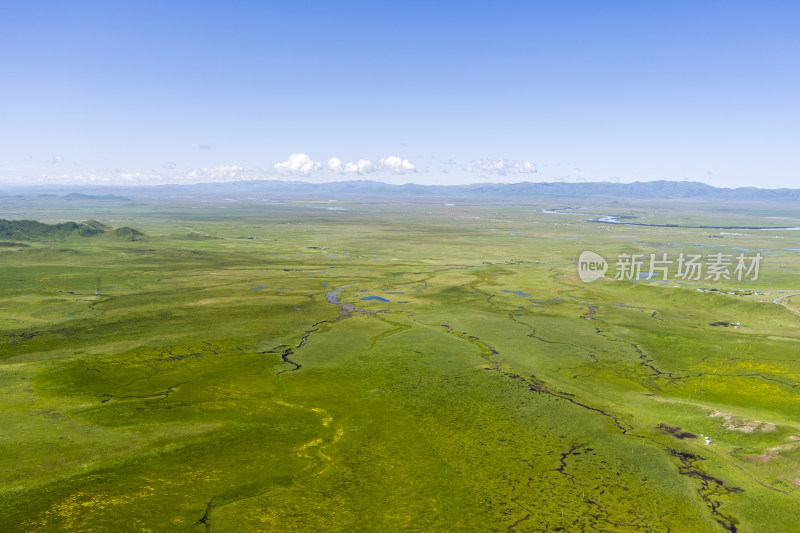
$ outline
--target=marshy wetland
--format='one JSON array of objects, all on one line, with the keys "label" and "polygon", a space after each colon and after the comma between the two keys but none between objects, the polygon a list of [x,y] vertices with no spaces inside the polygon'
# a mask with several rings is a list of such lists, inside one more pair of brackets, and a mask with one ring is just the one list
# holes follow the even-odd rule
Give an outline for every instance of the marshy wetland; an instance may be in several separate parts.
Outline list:
[{"label": "marshy wetland", "polygon": [[[188,200],[31,205],[22,200],[7,201],[2,218],[63,224],[56,234],[28,223],[0,236],[0,452],[0,531],[73,531],[234,532],[267,531],[514,531],[793,532],[800,517],[800,316],[800,233],[791,230],[749,231],[800,216],[800,209],[782,204],[721,209],[715,204],[653,203],[578,206],[590,216],[556,204],[272,201],[250,200],[197,202]],[[673,275],[614,279],[614,260],[620,255],[681,254],[761,254],[759,277],[678,279]],[[577,259],[585,249],[598,253],[611,263],[605,277],[587,284],[579,279]]]}]

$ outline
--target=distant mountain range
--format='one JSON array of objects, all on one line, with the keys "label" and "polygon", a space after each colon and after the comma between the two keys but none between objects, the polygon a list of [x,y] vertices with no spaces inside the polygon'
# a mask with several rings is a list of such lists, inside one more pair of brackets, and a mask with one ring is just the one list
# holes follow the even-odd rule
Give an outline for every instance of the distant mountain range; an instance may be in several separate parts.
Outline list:
[{"label": "distant mountain range", "polygon": [[128,202],[132,199],[125,197],[111,194],[93,195],[74,192],[61,196],[54,194],[49,194],[45,193],[36,195],[38,200],[52,200],[56,201],[60,200],[73,201],[84,201],[88,200],[101,201],[117,201]]},{"label": "distant mountain range", "polygon": [[[492,199],[514,199],[518,200],[602,198],[607,199],[623,198],[725,200],[800,201],[800,189],[719,188],[698,182],[659,181],[626,183],[597,182],[577,183],[556,182],[552,183],[527,182],[506,184],[480,183],[465,185],[420,185],[416,184],[394,185],[372,181],[347,181],[324,183],[295,182],[274,180],[260,180],[225,183],[182,185],[168,185],[150,189],[158,189],[161,194],[182,194],[246,196],[259,195],[274,198],[292,197],[345,198],[359,197],[368,198],[406,198],[410,197]],[[130,195],[136,194],[132,191],[124,191]]]},{"label": "distant mountain range", "polygon": [[[21,189],[15,193],[48,193],[28,196],[17,194],[18,198],[60,201],[129,201],[144,197],[173,198],[186,197],[233,198],[239,199],[252,197],[276,199],[432,199],[487,199],[528,201],[560,199],[687,199],[709,201],[772,201],[791,202],[800,200],[800,189],[720,188],[697,182],[660,181],[625,183],[599,182],[572,183],[558,182],[526,182],[505,184],[489,183],[478,183],[466,185],[422,185],[416,184],[394,185],[373,181],[345,181],[322,183],[274,180],[254,180],[237,182],[149,186],[89,186],[79,187],[62,185],[49,187],[40,186]],[[54,192],[63,193],[74,191],[59,197]],[[81,193],[73,192],[80,188]]]}]

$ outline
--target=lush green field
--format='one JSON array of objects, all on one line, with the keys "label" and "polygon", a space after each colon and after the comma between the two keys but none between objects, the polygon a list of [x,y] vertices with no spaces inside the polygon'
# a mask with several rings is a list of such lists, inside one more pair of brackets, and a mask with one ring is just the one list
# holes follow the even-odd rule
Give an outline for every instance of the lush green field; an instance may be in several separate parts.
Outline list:
[{"label": "lush green field", "polygon": [[[0,217],[51,222],[97,220],[115,228],[133,226],[148,238],[128,242],[117,233],[32,240],[5,238],[0,250],[0,531],[198,531],[683,531],[794,532],[800,519],[800,366],[798,359],[800,290],[800,232],[633,226],[587,222],[588,215],[542,213],[565,205],[451,205],[396,202],[184,202],[94,206],[91,202],[47,207],[10,203]],[[580,282],[576,260],[583,250],[598,252],[612,263],[618,254],[763,254],[759,280],[614,280],[613,265],[603,280]],[[661,203],[650,205],[572,205],[584,213],[644,217],[639,222],[728,227],[797,225],[770,217],[800,217],[800,208],[746,208]]]}]

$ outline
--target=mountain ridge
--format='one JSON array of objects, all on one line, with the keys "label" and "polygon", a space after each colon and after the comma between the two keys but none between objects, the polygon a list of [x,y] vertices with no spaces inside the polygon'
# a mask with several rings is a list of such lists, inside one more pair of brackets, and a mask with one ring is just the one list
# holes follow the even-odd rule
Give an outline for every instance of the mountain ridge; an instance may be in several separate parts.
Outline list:
[{"label": "mountain ridge", "polygon": [[108,185],[96,186],[70,186],[62,185],[29,187],[24,189],[32,192],[51,191],[63,192],[70,191],[67,195],[75,199],[88,192],[103,193],[110,197],[130,201],[131,198],[108,195],[108,191],[134,196],[197,195],[204,196],[264,194],[276,199],[303,196],[323,197],[327,196],[350,197],[430,197],[465,198],[476,197],[498,199],[560,199],[575,198],[675,199],[745,201],[800,201],[800,189],[769,189],[753,187],[723,188],[697,182],[663,180],[625,183],[607,182],[532,182],[500,183],[482,182],[460,185],[426,185],[411,183],[398,185],[369,180],[357,180],[316,183],[303,181],[265,180],[251,180],[232,182],[123,186]]},{"label": "mountain ridge", "polygon": [[34,220],[16,220],[0,219],[0,238],[27,241],[39,241],[66,240],[76,238],[94,237],[101,235],[106,235],[116,240],[129,241],[137,241],[146,238],[145,234],[135,228],[127,227],[114,228],[96,220],[89,220],[82,222],[65,222],[49,224]]}]

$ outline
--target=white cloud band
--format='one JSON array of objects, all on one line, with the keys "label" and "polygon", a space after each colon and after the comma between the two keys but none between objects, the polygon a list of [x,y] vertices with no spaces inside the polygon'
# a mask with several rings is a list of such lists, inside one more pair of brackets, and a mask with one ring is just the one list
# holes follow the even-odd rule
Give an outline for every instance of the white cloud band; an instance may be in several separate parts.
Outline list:
[{"label": "white cloud band", "polygon": [[529,174],[537,173],[537,169],[536,165],[528,161],[507,161],[503,159],[490,160],[477,160],[472,162],[470,167],[468,167],[464,170],[478,174],[489,175],[497,175],[506,176],[512,174]]},{"label": "white cloud band", "polygon": [[309,177],[315,172],[323,169],[338,175],[363,175],[384,172],[389,172],[393,174],[403,174],[416,172],[416,166],[407,159],[403,159],[397,156],[392,156],[379,159],[375,162],[368,159],[360,159],[354,162],[345,162],[337,157],[330,158],[323,164],[314,160],[305,153],[292,153],[288,160],[273,165],[274,170],[282,175]]}]

